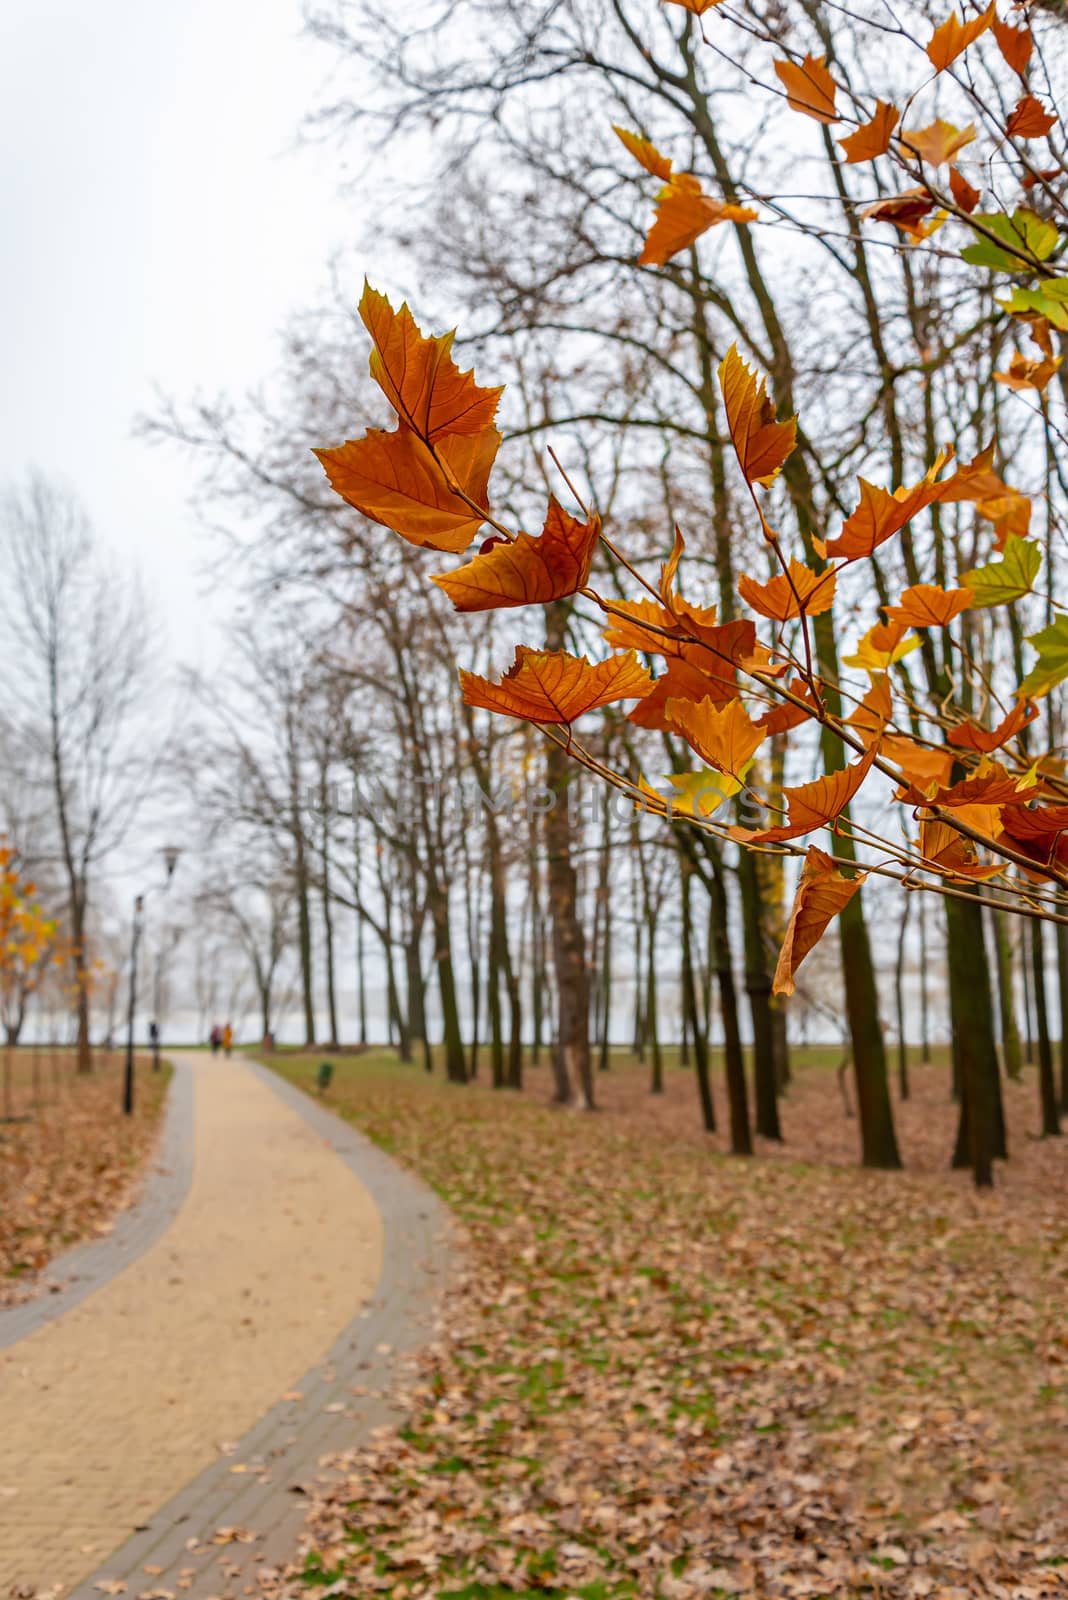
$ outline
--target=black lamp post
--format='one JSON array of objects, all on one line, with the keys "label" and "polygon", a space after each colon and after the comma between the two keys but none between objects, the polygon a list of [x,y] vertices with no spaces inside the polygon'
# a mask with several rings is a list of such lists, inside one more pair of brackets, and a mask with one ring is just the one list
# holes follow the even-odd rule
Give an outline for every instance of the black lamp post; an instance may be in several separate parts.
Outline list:
[{"label": "black lamp post", "polygon": [[[136,1002],[137,964],[142,930],[145,895],[137,895],[134,902],[129,990],[127,1043],[123,1091],[123,1111],[125,1115],[132,1115],[134,1107],[134,1029]],[[169,886],[180,852],[176,846],[165,846],[162,851],[166,874],[162,887],[165,891]]]}]

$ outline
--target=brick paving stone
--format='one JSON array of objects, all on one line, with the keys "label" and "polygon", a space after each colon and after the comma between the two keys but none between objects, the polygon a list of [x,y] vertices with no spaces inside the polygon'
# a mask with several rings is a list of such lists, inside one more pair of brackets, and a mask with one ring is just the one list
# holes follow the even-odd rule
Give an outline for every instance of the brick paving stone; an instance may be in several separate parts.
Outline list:
[{"label": "brick paving stone", "polygon": [[[292,1554],[304,1520],[303,1490],[327,1454],[349,1447],[391,1415],[388,1397],[398,1363],[427,1340],[435,1323],[450,1250],[448,1213],[429,1191],[322,1106],[254,1063],[174,1057],[196,1090],[194,1173],[188,1195],[173,1223],[135,1260],[119,1255],[116,1276],[0,1354],[0,1596],[24,1593],[94,1600],[109,1589],[134,1597],[168,1589],[195,1599],[269,1593],[272,1572]],[[230,1528],[239,1542],[219,1542]]]},{"label": "brick paving stone", "polygon": [[149,1163],[148,1173],[134,1205],[118,1213],[111,1231],[104,1237],[83,1242],[49,1262],[41,1275],[42,1291],[31,1300],[0,1310],[0,1351],[61,1316],[149,1249],[171,1224],[189,1190],[193,1166],[194,1077],[190,1070],[176,1069],[171,1083],[158,1145]]}]

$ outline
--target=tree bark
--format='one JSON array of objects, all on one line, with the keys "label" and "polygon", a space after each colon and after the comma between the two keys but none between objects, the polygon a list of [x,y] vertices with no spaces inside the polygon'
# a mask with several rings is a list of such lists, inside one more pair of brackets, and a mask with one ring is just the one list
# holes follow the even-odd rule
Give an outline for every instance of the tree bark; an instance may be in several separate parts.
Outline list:
[{"label": "tree bark", "polygon": [[[862,890],[850,899],[839,919],[846,1008],[853,1051],[853,1065],[861,1140],[863,1166],[896,1171],[901,1166],[890,1100],[885,1045],[879,1017],[878,1000],[866,922],[861,905]],[[835,841],[838,854],[852,855],[850,839],[844,834]]]},{"label": "tree bark", "polygon": [[993,1163],[999,1148],[999,1080],[980,898],[974,894],[967,899],[946,899],[950,996],[954,1055],[959,1064],[961,1093],[957,1143],[952,1163],[956,1167],[971,1166],[977,1188],[993,1185]]},{"label": "tree bark", "polygon": [[[324,837],[321,896],[324,933],[324,954],[326,973],[330,1043],[336,1045],[339,1040],[338,1015],[337,1008],[333,917],[328,865],[329,841]],[[324,818],[324,836],[326,823]]]},{"label": "tree bark", "polygon": [[698,1014],[693,955],[691,892],[692,866],[685,851],[680,849],[679,856],[681,895],[681,942],[683,1005],[690,1022],[690,1030],[693,1041],[695,1069],[704,1128],[710,1133],[716,1130],[716,1119],[709,1063],[707,1033]]},{"label": "tree bark", "polygon": [[547,787],[556,802],[545,816],[548,894],[552,925],[552,943],[557,995],[557,1028],[555,1057],[556,1099],[589,1111],[595,1105],[589,1035],[589,999],[584,930],[580,919],[568,793],[571,765],[565,751],[551,740],[546,749]]},{"label": "tree bark", "polygon": [[905,1014],[903,986],[905,946],[908,922],[912,904],[912,895],[906,895],[899,926],[895,970],[895,994],[898,1038],[898,1066],[899,1096],[902,1101],[909,1099],[909,1087]]},{"label": "tree bark", "polygon": [[[546,786],[554,801],[544,818],[548,887],[557,996],[556,1073],[556,1097],[583,1110],[593,1110],[595,1103],[589,1032],[589,990],[585,935],[580,914],[571,812],[569,805],[569,780],[573,769],[566,751],[551,738],[546,749]],[[557,601],[545,607],[547,649],[563,649],[570,603]]]},{"label": "tree bark", "polygon": [[928,955],[927,934],[927,914],[926,897],[921,893],[919,900],[920,968],[921,1061],[925,1065],[930,1064],[929,997],[927,959]]},{"label": "tree bark", "polygon": [[[1025,1065],[1033,1065],[1035,1060],[1033,1013],[1031,993],[1031,972],[1029,958],[1025,942],[1021,954],[1021,964],[1025,1034]],[[1026,942],[1026,930],[1022,936]]]},{"label": "tree bark", "polygon": [[769,970],[764,934],[764,909],[755,856],[743,849],[739,852],[738,873],[743,919],[743,931],[746,962],[746,988],[749,999],[753,1034],[753,1049],[756,1131],[762,1137],[781,1142],[782,1134],[778,1112],[775,1047],[771,1002],[772,976]]},{"label": "tree bark", "polygon": [[1008,933],[1006,914],[993,905],[992,913],[996,958],[1001,1041],[1004,1071],[1009,1078],[1018,1081],[1022,1075],[1021,1042],[1017,1023],[1013,983],[1012,953]]},{"label": "tree bark", "polygon": [[1060,1111],[1068,1115],[1068,927],[1058,924],[1056,928],[1056,940],[1060,1019]]},{"label": "tree bark", "polygon": [[438,979],[440,1001],[442,1008],[446,1076],[449,1082],[467,1083],[467,1068],[459,1017],[452,958],[448,892],[434,881],[429,887],[429,908],[435,944],[434,956]]},{"label": "tree bark", "polygon": [[721,862],[714,859],[709,882],[709,892],[713,908],[713,935],[723,1031],[725,1072],[729,1109],[732,1154],[752,1155],[752,1139],[750,1130],[744,1058],[738,1021],[737,1000],[730,949],[728,903]]},{"label": "tree bark", "polygon": [[1053,1062],[1052,1044],[1049,1033],[1044,953],[1043,922],[1036,918],[1030,921],[1032,970],[1035,1000],[1036,1028],[1039,1064],[1039,1083],[1042,1137],[1059,1136],[1061,1132]]}]

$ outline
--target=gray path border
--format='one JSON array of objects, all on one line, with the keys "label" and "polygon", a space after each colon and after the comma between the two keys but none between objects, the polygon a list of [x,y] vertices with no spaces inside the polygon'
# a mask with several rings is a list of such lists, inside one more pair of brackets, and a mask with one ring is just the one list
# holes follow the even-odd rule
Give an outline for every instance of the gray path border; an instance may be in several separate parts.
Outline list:
[{"label": "gray path border", "polygon": [[355,1447],[382,1423],[400,1419],[401,1411],[391,1397],[400,1362],[427,1344],[434,1330],[456,1245],[451,1214],[433,1192],[327,1108],[257,1062],[245,1063],[325,1140],[369,1190],[381,1215],[383,1231],[383,1269],[371,1301],[293,1391],[299,1398],[279,1401],[245,1436],[235,1448],[205,1470],[140,1529],[101,1568],[71,1591],[69,1600],[97,1600],[110,1584],[125,1583],[127,1600],[176,1592],[190,1600],[269,1594],[294,1552],[307,1515],[307,1485],[319,1474],[321,1457]]},{"label": "gray path border", "polygon": [[189,1066],[174,1060],[160,1137],[149,1164],[149,1172],[133,1205],[119,1212],[108,1236],[86,1241],[54,1258],[40,1273],[41,1288],[31,1300],[0,1310],[0,1350],[5,1349],[72,1309],[144,1254],[160,1238],[173,1221],[188,1192],[192,1178],[194,1158],[194,1079]]}]

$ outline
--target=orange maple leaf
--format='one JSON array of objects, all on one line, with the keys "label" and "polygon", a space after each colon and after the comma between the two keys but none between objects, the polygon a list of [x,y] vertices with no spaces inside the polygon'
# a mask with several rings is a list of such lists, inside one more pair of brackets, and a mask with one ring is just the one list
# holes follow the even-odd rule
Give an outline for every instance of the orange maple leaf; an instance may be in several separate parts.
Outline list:
[{"label": "orange maple leaf", "polygon": [[691,245],[704,233],[720,223],[731,221],[742,224],[756,220],[758,213],[750,208],[714,199],[704,193],[698,180],[689,174],[676,174],[659,194],[656,210],[656,219],[647,237],[637,264],[662,266],[678,252]]},{"label": "orange maple leaf", "polygon": [[658,589],[661,601],[666,608],[672,608],[677,600],[674,589],[680,563],[686,547],[680,529],[676,523],[672,550],[668,560],[661,565],[660,578]]},{"label": "orange maple leaf", "polygon": [[[488,479],[501,437],[492,425],[479,434],[447,436],[430,448],[408,426],[389,432],[372,428],[361,440],[351,440],[336,448],[315,450],[335,491],[365,516],[392,529],[414,545],[458,553],[467,548],[484,521],[488,505]],[[458,488],[482,510],[474,510],[457,492]]]},{"label": "orange maple leaf", "polygon": [[974,774],[955,783],[940,785],[936,788],[927,787],[923,793],[914,793],[908,797],[915,804],[953,809],[977,806],[999,806],[1027,805],[1037,794],[1035,786],[1026,779],[1011,774],[997,762],[984,762]]},{"label": "orange maple leaf", "polygon": [[[674,731],[672,723],[668,720],[666,709],[668,701],[686,699],[696,702],[709,696],[709,681],[702,669],[684,658],[673,658],[668,661],[667,670],[654,681],[652,689],[628,715],[628,720],[637,726],[664,732]],[[736,690],[736,684],[732,683],[729,692],[720,696],[720,703],[724,703]]]},{"label": "orange maple leaf", "polygon": [[941,119],[922,129],[903,131],[899,138],[899,142],[906,152],[917,155],[925,162],[934,166],[954,162],[959,152],[976,138],[975,126],[971,124],[962,129]]},{"label": "orange maple leaf", "polygon": [[649,140],[617,125],[613,125],[613,130],[624,145],[646,171],[666,183],[672,178],[672,161],[664,157]]},{"label": "orange maple leaf", "polygon": [[680,656],[686,647],[676,617],[655,600],[648,598],[613,601],[608,626],[603,630],[602,637],[615,648],[628,648],[668,656]]},{"label": "orange maple leaf", "polygon": [[974,592],[966,587],[946,590],[937,585],[918,584],[903,591],[898,605],[886,607],[886,614],[889,620],[914,628],[943,627],[974,604]]},{"label": "orange maple leaf", "polygon": [[960,173],[956,167],[951,165],[949,173],[949,180],[950,188],[953,198],[957,204],[965,213],[970,214],[974,211],[981,197],[981,191],[973,187]]},{"label": "orange maple leaf", "polygon": [[1010,493],[1006,483],[992,468],[997,443],[992,443],[978,452],[973,461],[960,463],[956,471],[942,483],[939,498],[944,504],[964,500],[981,501]]},{"label": "orange maple leaf", "polygon": [[991,25],[999,49],[1006,63],[1020,75],[1023,75],[1031,56],[1033,44],[1032,33],[1026,24],[1017,27],[1001,22],[995,15]]},{"label": "orange maple leaf", "polygon": [[1030,497],[1019,493],[1011,492],[1005,495],[977,502],[975,509],[978,515],[992,521],[994,525],[994,547],[997,552],[1003,552],[1009,535],[1021,538],[1026,537],[1029,531],[1032,511],[1032,503]]},{"label": "orange maple leaf", "polygon": [[695,639],[701,640],[716,652],[720,649],[723,637],[721,629],[735,629],[735,624],[717,624],[717,609],[715,605],[703,606],[690,603],[677,594],[671,596],[671,611],[680,626]]},{"label": "orange maple leaf", "polygon": [[801,786],[783,788],[782,792],[787,808],[787,822],[767,829],[753,830],[737,827],[731,829],[731,835],[743,843],[780,842],[794,838],[835,822],[857,793],[871,769],[879,747],[876,740],[859,761]]},{"label": "orange maple leaf", "polygon": [[664,0],[664,3],[671,3],[679,5],[696,16],[702,16],[719,4],[723,3],[723,0]]},{"label": "orange maple leaf", "polygon": [[1025,94],[1017,103],[1006,124],[1006,132],[1008,136],[1023,139],[1031,139],[1043,137],[1051,130],[1058,120],[1057,114],[1048,112],[1039,100],[1031,94]]},{"label": "orange maple leaf", "polygon": [[1031,338],[1040,348],[1045,356],[1052,358],[1053,354],[1051,326],[1047,318],[1038,316],[1024,318],[1030,329]]},{"label": "orange maple leaf", "polygon": [[900,769],[903,779],[923,791],[933,784],[940,786],[948,784],[955,760],[951,753],[936,747],[925,746],[907,735],[887,734],[882,741],[881,755]]},{"label": "orange maple leaf", "polygon": [[926,48],[926,52],[937,73],[943,71],[984,32],[992,25],[996,15],[995,7],[992,0],[991,4],[978,16],[964,23],[954,11],[945,22],[936,28]]},{"label": "orange maple leaf", "polygon": [[875,671],[872,676],[871,686],[864,698],[846,719],[846,723],[861,737],[866,749],[883,736],[884,730],[892,714],[892,693],[888,674],[883,671]]},{"label": "orange maple leaf", "polygon": [[871,119],[862,125],[852,134],[838,141],[845,152],[847,163],[855,163],[874,159],[888,151],[893,131],[900,119],[900,112],[890,104],[877,99],[875,111]]},{"label": "orange maple leaf", "polygon": [[687,630],[700,643],[687,645],[684,650],[685,658],[702,669],[708,684],[705,692],[722,702],[735,697],[737,690],[737,671],[738,667],[762,669],[766,664],[756,637],[755,623],[748,619],[737,619],[730,622],[712,625],[703,620],[699,608],[689,608],[683,601],[677,603],[685,618]]},{"label": "orange maple leaf", "polygon": [[787,102],[792,109],[827,124],[840,120],[835,105],[836,85],[825,65],[825,57],[806,55],[801,65],[785,59],[773,61],[774,70],[787,91]]},{"label": "orange maple leaf", "polygon": [[502,388],[485,389],[475,383],[472,371],[461,372],[452,358],[453,331],[433,338],[422,335],[406,303],[395,313],[387,298],[366,283],[358,310],[373,343],[369,370],[402,420],[422,439],[429,442],[455,435],[480,435],[493,423]]},{"label": "orange maple leaf", "polygon": [[948,737],[949,743],[959,748],[969,749],[986,756],[1005,744],[1038,716],[1040,710],[1032,700],[1024,699],[1016,702],[1012,709],[993,730],[987,730],[971,718],[949,730]]},{"label": "orange maple leaf", "polygon": [[921,818],[919,848],[926,864],[948,877],[978,880],[993,877],[1006,870],[1007,862],[984,862],[980,860],[975,843],[958,832],[940,818]]},{"label": "orange maple leaf", "polygon": [[699,757],[713,767],[740,780],[754,753],[767,736],[767,729],[753,722],[739,698],[719,707],[712,698],[707,697],[698,702],[688,699],[674,699],[666,701],[665,712],[668,722],[681,733]]},{"label": "orange maple leaf", "polygon": [[816,846],[809,846],[795,896],[793,907],[774,975],[772,990],[774,994],[792,995],[795,989],[794,976],[801,963],[820,940],[831,922],[848,904],[865,880],[866,873],[848,879],[839,869],[830,856]]},{"label": "orange maple leaf", "polygon": [[1002,832],[1017,851],[1042,864],[1049,865],[1055,860],[1063,867],[1068,857],[1068,842],[1063,836],[1068,829],[1068,805],[1028,807],[1006,807],[1002,817]]},{"label": "orange maple leaf", "polygon": [[708,696],[720,705],[736,698],[738,691],[737,667],[753,660],[756,647],[756,626],[746,618],[715,626],[705,626],[691,619],[688,625],[691,631],[704,642],[696,644],[683,640],[681,656],[669,658],[666,673],[656,679],[651,693],[629,715],[629,720],[640,726],[670,731],[666,710],[667,700],[674,698],[698,701]]},{"label": "orange maple leaf", "polygon": [[434,575],[432,580],[443,589],[460,613],[549,602],[575,593],[586,585],[600,530],[600,519],[595,516],[585,523],[571,517],[552,496],[541,535],[535,538],[521,531],[513,543],[497,542],[466,565],[450,573]]},{"label": "orange maple leaf", "polygon": [[767,394],[765,379],[759,380],[738,354],[737,347],[732,344],[718,370],[719,379],[732,440],[739,463],[748,482],[769,488],[796,444],[796,417],[780,423],[776,418],[775,406]]},{"label": "orange maple leaf", "polygon": [[795,698],[803,701],[808,710],[790,701],[785,701],[772,707],[757,719],[757,723],[770,735],[782,734],[805,722],[819,712],[810,687],[803,679],[794,678],[787,687]]},{"label": "orange maple leaf", "polygon": [[1061,365],[1063,358],[1059,357],[1038,361],[1029,359],[1016,352],[1011,357],[1008,371],[994,371],[994,379],[1016,391],[1031,390],[1043,392]]},{"label": "orange maple leaf", "polygon": [[773,620],[783,621],[802,615],[816,616],[831,609],[835,598],[836,572],[833,567],[817,573],[791,556],[788,563],[789,575],[780,572],[763,584],[744,574],[740,575],[737,582],[737,590],[742,599],[761,615]]},{"label": "orange maple leaf", "polygon": [[934,209],[934,202],[924,188],[918,187],[873,204],[861,212],[862,219],[889,222],[916,241],[923,240],[934,227],[924,221]]},{"label": "orange maple leaf", "polygon": [[936,479],[953,452],[948,448],[940,453],[922,480],[914,486],[902,486],[892,492],[873,485],[863,478],[858,479],[861,492],[861,502],[846,521],[839,536],[827,542],[827,554],[851,561],[871,555],[879,546],[900,530],[923,509],[941,497],[943,486]]},{"label": "orange maple leaf", "polygon": [[632,650],[595,664],[564,651],[539,651],[517,645],[513,664],[498,683],[461,669],[459,676],[465,704],[541,724],[569,725],[586,712],[622,699],[641,698],[651,691],[653,679]]}]

